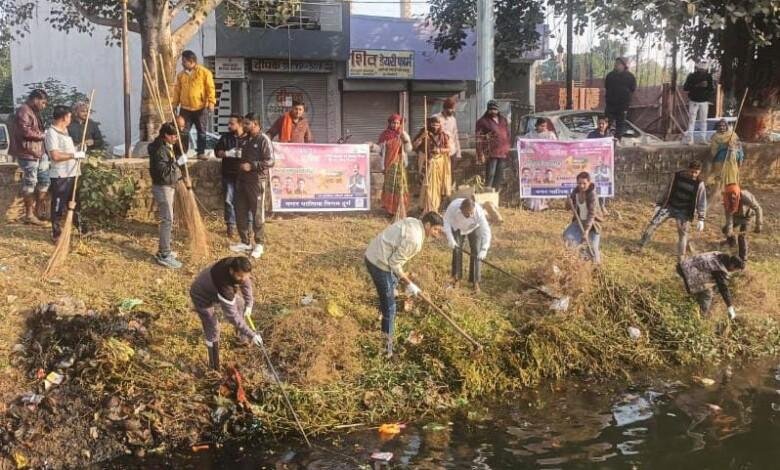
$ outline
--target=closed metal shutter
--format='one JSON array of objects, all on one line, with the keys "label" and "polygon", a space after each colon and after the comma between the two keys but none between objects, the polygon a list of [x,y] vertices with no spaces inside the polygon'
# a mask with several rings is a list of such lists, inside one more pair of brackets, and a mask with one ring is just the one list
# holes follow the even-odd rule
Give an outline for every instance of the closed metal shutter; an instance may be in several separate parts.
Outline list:
[{"label": "closed metal shutter", "polygon": [[410,102],[410,134],[412,138],[424,127],[425,120],[424,109],[425,98],[427,97],[427,106],[428,116],[441,112],[443,100],[449,97],[457,96],[457,93],[451,92],[436,92],[420,93],[411,93]]},{"label": "closed metal shutter", "polygon": [[349,142],[356,144],[368,142],[376,142],[380,134],[387,126],[387,118],[391,115],[399,112],[399,92],[342,92],[342,127],[344,136],[351,135]]},{"label": "closed metal shutter", "polygon": [[327,74],[298,74],[268,73],[259,76],[255,75],[251,81],[252,111],[261,114],[264,118],[263,128],[268,129],[282,114],[290,109],[284,98],[290,97],[295,100],[302,100],[306,106],[306,115],[316,143],[327,143],[328,129],[327,111],[328,107]]}]

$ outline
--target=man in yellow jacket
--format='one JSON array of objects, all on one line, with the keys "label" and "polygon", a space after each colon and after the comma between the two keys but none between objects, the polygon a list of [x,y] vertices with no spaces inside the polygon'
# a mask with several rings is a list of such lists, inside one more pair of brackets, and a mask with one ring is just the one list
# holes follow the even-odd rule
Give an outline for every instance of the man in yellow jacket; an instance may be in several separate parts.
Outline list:
[{"label": "man in yellow jacket", "polygon": [[174,87],[172,98],[174,108],[179,107],[179,114],[185,121],[185,134],[184,138],[188,138],[188,133],[194,123],[197,133],[196,151],[199,159],[205,159],[206,128],[208,112],[213,112],[216,102],[215,85],[211,71],[197,62],[197,56],[190,50],[184,50],[181,55],[183,71],[178,74]]}]

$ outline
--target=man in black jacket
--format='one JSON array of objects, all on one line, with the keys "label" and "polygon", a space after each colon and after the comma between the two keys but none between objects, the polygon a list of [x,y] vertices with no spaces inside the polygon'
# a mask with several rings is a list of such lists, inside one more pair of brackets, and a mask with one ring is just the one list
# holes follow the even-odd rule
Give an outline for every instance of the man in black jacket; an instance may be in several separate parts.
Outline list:
[{"label": "man in black jacket", "polygon": [[628,71],[628,67],[624,58],[616,58],[613,71],[609,72],[605,79],[605,103],[606,101],[605,113],[615,128],[615,139],[621,139],[626,129],[626,117],[631,102],[632,96],[636,89],[636,80],[633,74]]},{"label": "man in black jacket", "polygon": [[234,114],[229,117],[228,126],[229,132],[222,134],[214,149],[216,157],[221,160],[222,184],[224,196],[224,217],[228,238],[232,238],[236,230],[235,195],[237,178],[240,170],[240,142],[245,137],[241,115]]},{"label": "man in black jacket", "polygon": [[[247,135],[240,143],[240,151],[241,155],[236,186],[236,212],[237,226],[242,243],[230,246],[231,251],[239,253],[251,252],[251,256],[256,259],[261,257],[264,251],[265,189],[268,177],[268,169],[274,166],[273,148],[269,138],[261,130],[261,122],[260,117],[250,113],[244,119],[243,125]],[[255,244],[252,248],[250,237],[251,230],[249,226],[251,215]]]},{"label": "man in black jacket", "polygon": [[185,165],[187,161],[186,155],[175,157],[174,146],[178,138],[176,129],[173,123],[165,123],[161,127],[157,138],[149,144],[150,168],[150,173],[152,181],[152,193],[158,207],[160,220],[159,233],[159,249],[155,259],[160,265],[174,269],[180,268],[182,264],[171,250],[171,245],[175,188],[182,175],[179,165]]},{"label": "man in black jacket", "polygon": [[709,102],[713,99],[715,90],[712,76],[708,71],[708,65],[705,63],[697,63],[694,72],[688,75],[684,84],[683,89],[688,92],[689,104],[689,113],[688,132],[685,137],[688,144],[695,143],[697,134],[702,142],[706,142],[707,121]]}]

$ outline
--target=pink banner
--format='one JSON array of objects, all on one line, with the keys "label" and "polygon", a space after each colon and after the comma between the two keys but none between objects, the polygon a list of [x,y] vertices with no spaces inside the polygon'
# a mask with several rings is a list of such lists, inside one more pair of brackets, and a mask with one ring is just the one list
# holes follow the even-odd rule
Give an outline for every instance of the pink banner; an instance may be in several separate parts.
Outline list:
[{"label": "pink banner", "polygon": [[270,171],[270,179],[273,210],[277,212],[324,212],[347,211],[366,211],[370,209],[369,145],[327,144],[288,144],[274,143],[275,165]]},{"label": "pink banner", "polygon": [[520,185],[520,194],[522,198],[563,198],[568,196],[576,185],[576,176],[582,172],[588,172],[600,197],[614,197],[614,144],[612,138],[576,140],[570,141],[521,139],[517,143]]}]

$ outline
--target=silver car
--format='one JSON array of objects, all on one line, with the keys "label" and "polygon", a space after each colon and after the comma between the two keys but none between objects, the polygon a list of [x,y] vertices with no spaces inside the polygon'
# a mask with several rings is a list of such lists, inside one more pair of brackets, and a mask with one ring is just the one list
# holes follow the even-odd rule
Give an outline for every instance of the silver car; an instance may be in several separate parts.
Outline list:
[{"label": "silver car", "polygon": [[[546,120],[548,129],[554,131],[560,140],[578,140],[587,138],[588,133],[596,129],[598,117],[604,114],[598,111],[570,110],[561,110],[530,114],[522,117],[520,124],[521,136],[525,135],[534,130],[536,120],[542,118]],[[654,145],[666,143],[654,135],[646,133],[629,121],[626,121],[626,131],[618,146]]]}]

